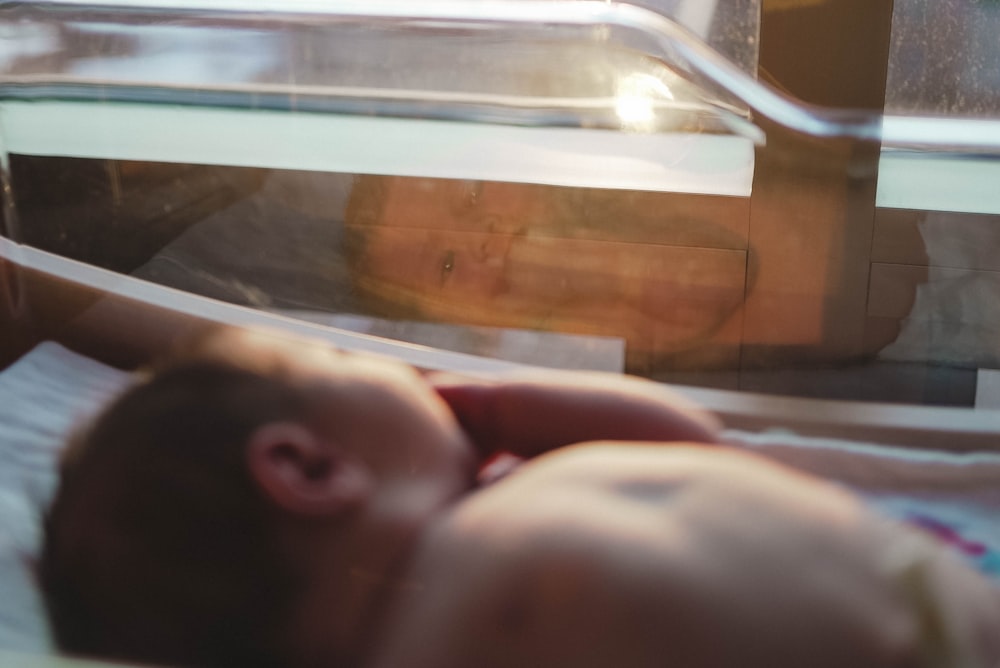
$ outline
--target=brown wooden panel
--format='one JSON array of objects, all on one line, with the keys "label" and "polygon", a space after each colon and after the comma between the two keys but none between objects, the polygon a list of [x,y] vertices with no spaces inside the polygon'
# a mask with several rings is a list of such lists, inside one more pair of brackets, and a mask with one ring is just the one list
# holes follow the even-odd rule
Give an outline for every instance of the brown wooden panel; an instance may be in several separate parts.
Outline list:
[{"label": "brown wooden panel", "polygon": [[[354,231],[364,237],[354,270],[356,287],[367,297],[366,309],[383,316],[501,327],[511,327],[626,338],[629,369],[647,371],[671,358],[674,364],[694,364],[693,350],[724,342],[730,364],[739,342],[740,326],[731,324],[743,302],[746,251],[697,248],[494,233],[372,225]],[[721,351],[708,356],[720,360]]]},{"label": "brown wooden panel", "polygon": [[367,298],[362,308],[380,316],[621,337],[627,339],[627,364],[630,371],[649,374],[662,369],[734,368],[738,363],[745,281],[749,199],[409,177],[361,177],[348,205],[347,226],[354,250],[352,270],[356,288]]},{"label": "brown wooden panel", "polygon": [[405,177],[365,176],[357,181],[348,210],[348,219],[353,224],[378,223],[425,229],[443,229],[599,240],[623,241],[711,248],[746,249],[750,208],[749,198],[621,190],[580,188],[501,182]]}]

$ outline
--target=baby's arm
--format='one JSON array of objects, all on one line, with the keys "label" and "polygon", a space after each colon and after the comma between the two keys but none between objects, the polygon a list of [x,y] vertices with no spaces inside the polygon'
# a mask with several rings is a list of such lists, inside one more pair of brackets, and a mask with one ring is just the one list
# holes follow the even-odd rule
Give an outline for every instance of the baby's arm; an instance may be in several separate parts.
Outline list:
[{"label": "baby's arm", "polygon": [[439,374],[430,376],[429,380],[449,405],[464,428],[485,455],[502,451],[527,458],[570,444],[596,440],[717,442],[720,426],[713,416],[658,383],[637,378],[599,373],[540,372],[489,380],[482,380]]}]

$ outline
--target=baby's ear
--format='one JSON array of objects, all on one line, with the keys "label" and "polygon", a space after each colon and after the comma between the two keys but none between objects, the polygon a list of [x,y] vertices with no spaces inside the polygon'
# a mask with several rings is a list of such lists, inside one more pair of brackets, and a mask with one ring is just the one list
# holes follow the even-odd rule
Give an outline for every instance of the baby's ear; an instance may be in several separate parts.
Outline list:
[{"label": "baby's ear", "polygon": [[362,504],[372,491],[373,482],[365,465],[341,450],[328,440],[321,438],[303,425],[292,422],[275,422],[260,426],[250,435],[246,453],[249,471],[253,480],[269,499],[278,506],[294,514],[319,516],[340,514]]}]

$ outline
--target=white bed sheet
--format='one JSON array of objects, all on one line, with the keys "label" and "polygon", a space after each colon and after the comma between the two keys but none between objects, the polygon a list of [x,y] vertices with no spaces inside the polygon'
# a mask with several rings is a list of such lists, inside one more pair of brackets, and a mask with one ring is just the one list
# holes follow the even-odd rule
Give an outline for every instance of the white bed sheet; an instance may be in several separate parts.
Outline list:
[{"label": "white bed sheet", "polygon": [[[34,653],[51,652],[52,646],[31,569],[40,541],[39,521],[55,488],[57,456],[69,432],[129,382],[128,374],[72,352],[54,343],[43,343],[0,374],[0,649]],[[1000,454],[951,454],[826,439],[804,438],[788,432],[753,433],[730,431],[725,435],[732,445],[755,450],[796,467],[838,480],[864,494],[882,511],[934,532],[983,571],[1000,581],[1000,492]]]},{"label": "white bed sheet", "polygon": [[0,373],[0,648],[37,652],[49,650],[51,644],[32,574],[33,561],[39,547],[41,514],[56,484],[56,460],[67,433],[93,410],[127,382],[128,374],[74,353],[54,343],[45,342]]}]

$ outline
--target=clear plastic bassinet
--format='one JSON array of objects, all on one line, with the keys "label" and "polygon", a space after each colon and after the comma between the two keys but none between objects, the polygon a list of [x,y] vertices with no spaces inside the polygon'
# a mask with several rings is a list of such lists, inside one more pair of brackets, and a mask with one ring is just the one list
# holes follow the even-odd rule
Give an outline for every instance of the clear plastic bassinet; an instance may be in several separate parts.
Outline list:
[{"label": "clear plastic bassinet", "polygon": [[[995,179],[1000,133],[990,118],[918,114],[894,90],[910,91],[913,72],[885,23],[890,112],[845,98],[837,109],[809,104],[780,91],[782,72],[757,70],[759,6],[748,2],[671,4],[686,27],[649,7],[599,1],[172,1],[0,2],[0,145],[3,149],[5,355],[9,358],[41,337],[57,338],[121,364],[133,363],[192,319],[277,324],[329,337],[334,342],[395,353],[421,365],[489,369],[515,363],[625,371],[690,386],[781,395],[968,406],[987,402],[1000,356]],[[795,43],[780,58],[768,52],[767,31],[811,3],[776,3],[762,25],[761,59],[795,66]],[[912,34],[912,13],[897,18],[894,36]]]}]

